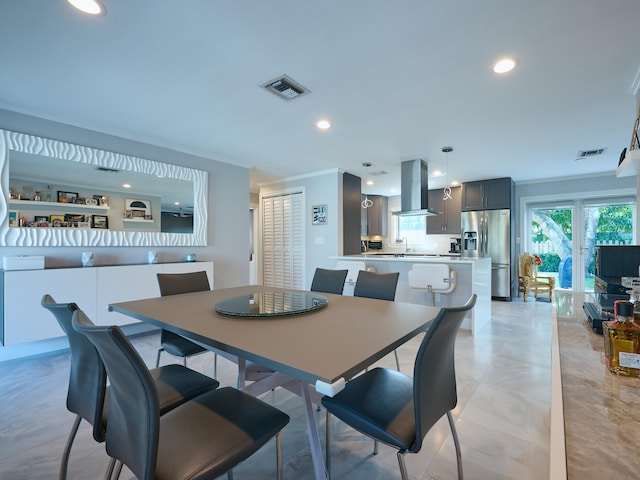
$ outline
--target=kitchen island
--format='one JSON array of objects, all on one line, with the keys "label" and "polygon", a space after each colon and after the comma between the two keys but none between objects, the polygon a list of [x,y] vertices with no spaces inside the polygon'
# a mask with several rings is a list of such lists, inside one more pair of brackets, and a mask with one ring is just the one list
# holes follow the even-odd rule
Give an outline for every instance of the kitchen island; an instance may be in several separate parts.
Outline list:
[{"label": "kitchen island", "polygon": [[428,298],[424,292],[414,291],[409,287],[407,273],[411,268],[413,264],[424,263],[438,263],[447,265],[457,273],[456,288],[449,295],[436,294],[436,306],[463,306],[474,292],[478,297],[474,309],[468,313],[461,327],[474,333],[481,325],[490,321],[491,317],[491,258],[477,259],[463,258],[459,256],[423,255],[418,254],[397,256],[393,254],[386,255],[374,254],[349,255],[329,258],[338,261],[363,261],[367,269],[372,268],[379,272],[400,272],[395,301],[428,305]]}]

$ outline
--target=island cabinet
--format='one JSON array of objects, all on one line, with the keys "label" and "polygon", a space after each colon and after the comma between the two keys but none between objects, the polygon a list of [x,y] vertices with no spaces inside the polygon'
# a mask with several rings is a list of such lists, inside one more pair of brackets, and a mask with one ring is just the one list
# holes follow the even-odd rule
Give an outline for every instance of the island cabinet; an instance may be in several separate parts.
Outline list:
[{"label": "island cabinet", "polygon": [[210,283],[213,287],[213,262],[174,263],[89,267],[83,268],[61,268],[34,270],[1,271],[2,295],[1,325],[2,345],[9,346],[50,339],[65,335],[53,316],[40,305],[43,294],[50,294],[57,302],[66,303],[74,302],[85,312],[94,323],[105,325],[124,325],[138,322],[132,318],[108,311],[108,304],[113,303],[160,296],[156,274],[161,273],[181,273],[199,271],[207,271]]},{"label": "island cabinet", "polygon": [[361,208],[361,235],[375,235],[386,236],[388,232],[388,221],[387,217],[388,207],[388,197],[379,195],[362,195],[362,202],[367,198],[373,203],[367,208]]},{"label": "island cabinet", "polygon": [[434,189],[428,191],[428,202],[429,208],[441,211],[441,215],[430,216],[426,218],[427,230],[426,234],[461,234],[461,187],[455,187],[451,189],[451,198],[444,201],[444,194],[443,189]]},{"label": "island cabinet", "polygon": [[499,178],[472,182],[467,182],[462,185],[462,211],[490,210],[505,209],[511,208],[512,202],[513,182],[510,177]]}]

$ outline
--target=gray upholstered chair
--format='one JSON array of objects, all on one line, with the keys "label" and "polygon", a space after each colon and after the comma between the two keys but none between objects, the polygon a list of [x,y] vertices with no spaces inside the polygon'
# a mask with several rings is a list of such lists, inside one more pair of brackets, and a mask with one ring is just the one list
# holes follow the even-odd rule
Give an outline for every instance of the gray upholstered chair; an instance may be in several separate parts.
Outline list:
[{"label": "gray upholstered chair", "polygon": [[[207,275],[205,271],[170,274],[157,274],[157,277],[161,296],[165,296],[211,290]],[[205,352],[207,349],[175,333],[162,329],[160,342],[161,346],[157,353],[156,367],[159,366],[161,354],[164,351],[176,357],[183,359],[183,363],[186,367],[186,360],[190,356]],[[217,356],[214,352],[214,377],[217,377]]]},{"label": "gray upholstered chair", "polygon": [[388,273],[380,272],[360,271],[357,278],[354,292],[354,296],[394,301],[399,274],[398,272],[394,272]]},{"label": "gray upholstered chair", "polygon": [[[391,301],[395,301],[395,295],[399,276],[399,272],[383,273],[385,272],[372,272],[362,270],[358,274],[354,291],[354,296],[371,298]],[[394,354],[397,370],[400,371],[400,365],[398,355],[395,349]]]},{"label": "gray upholstered chair", "polygon": [[319,268],[316,268],[310,289],[312,291],[335,294],[342,294],[345,282],[349,270],[335,270]]},{"label": "gray upholstered chair", "polygon": [[404,457],[405,453],[416,453],[420,451],[424,437],[443,415],[447,415],[453,438],[457,456],[458,478],[463,479],[461,451],[453,418],[451,412],[457,404],[457,394],[454,359],[456,335],[467,312],[474,307],[476,299],[475,293],[463,307],[443,308],[428,328],[416,355],[413,378],[389,369],[376,368],[361,375],[347,383],[344,389],[333,397],[322,397],[322,403],[327,409],[326,428],[326,446],[327,468],[330,469],[331,413],[355,429],[375,440],[374,454],[377,454],[377,441],[382,442],[398,450],[397,456],[403,480],[408,479]]},{"label": "gray upholstered chair", "polygon": [[[94,439],[100,443],[105,441],[107,418],[105,407],[108,392],[105,369],[102,361],[94,346],[89,342],[85,336],[75,331],[72,325],[72,313],[79,309],[75,303],[57,303],[49,294],[42,296],[41,305],[51,312],[68,338],[71,356],[70,375],[67,396],[67,409],[76,416],[64,450],[60,468],[60,480],[66,479],[69,457],[75,437],[82,419],[92,425]],[[181,403],[208,391],[216,389],[219,383],[215,380],[180,365],[171,365],[150,371],[158,393],[160,415],[165,413]],[[109,471],[113,470],[113,461],[109,466]]]},{"label": "gray upholstered chair", "polygon": [[104,363],[110,383],[109,419],[106,434],[106,450],[109,455],[128,467],[139,480],[166,478],[177,480],[213,479],[227,472],[254,453],[275,436],[276,440],[278,480],[281,478],[281,430],[289,423],[289,416],[277,409],[252,396],[230,387],[221,388],[203,394],[175,408],[168,415],[160,416],[158,393],[152,376],[135,349],[117,326],[95,326],[81,310],[75,310],[72,319],[73,327],[88,338],[97,349]]}]

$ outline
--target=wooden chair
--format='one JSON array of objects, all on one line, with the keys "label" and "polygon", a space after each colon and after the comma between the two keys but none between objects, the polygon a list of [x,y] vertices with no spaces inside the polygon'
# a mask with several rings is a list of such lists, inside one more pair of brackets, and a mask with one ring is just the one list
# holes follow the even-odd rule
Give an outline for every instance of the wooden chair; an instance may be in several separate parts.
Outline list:
[{"label": "wooden chair", "polygon": [[537,266],[533,256],[526,252],[520,256],[518,263],[518,299],[521,292],[526,303],[529,292],[533,292],[536,299],[541,291],[549,293],[549,300],[552,301],[553,297],[553,292],[555,285],[555,278],[551,276],[541,276],[537,274]]}]

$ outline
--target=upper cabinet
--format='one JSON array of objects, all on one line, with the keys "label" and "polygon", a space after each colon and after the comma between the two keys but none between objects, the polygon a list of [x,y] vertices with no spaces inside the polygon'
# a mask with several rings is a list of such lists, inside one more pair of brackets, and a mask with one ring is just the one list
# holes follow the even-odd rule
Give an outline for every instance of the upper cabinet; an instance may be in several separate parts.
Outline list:
[{"label": "upper cabinet", "polygon": [[427,234],[461,234],[461,187],[453,187],[451,190],[451,198],[445,201],[443,189],[434,189],[428,191],[428,202],[429,208],[444,212],[440,215],[430,216],[426,218],[427,228]]},{"label": "upper cabinet", "polygon": [[462,185],[462,211],[489,210],[506,209],[511,208],[512,200],[513,180],[509,177],[471,182],[467,182]]},{"label": "upper cabinet", "polygon": [[[10,131],[0,130],[0,208],[7,213],[0,222],[0,246],[205,246],[207,227],[207,197],[208,183],[207,172],[184,167]],[[165,227],[162,217],[170,211],[176,216],[193,218],[188,232]],[[174,203],[179,203],[182,207],[178,210]]]},{"label": "upper cabinet", "polygon": [[[370,207],[361,209],[361,235],[375,235],[386,236],[388,232],[388,199],[386,196],[376,195],[367,195],[366,198],[368,198],[372,203]],[[360,197],[364,200],[365,196]]]}]

